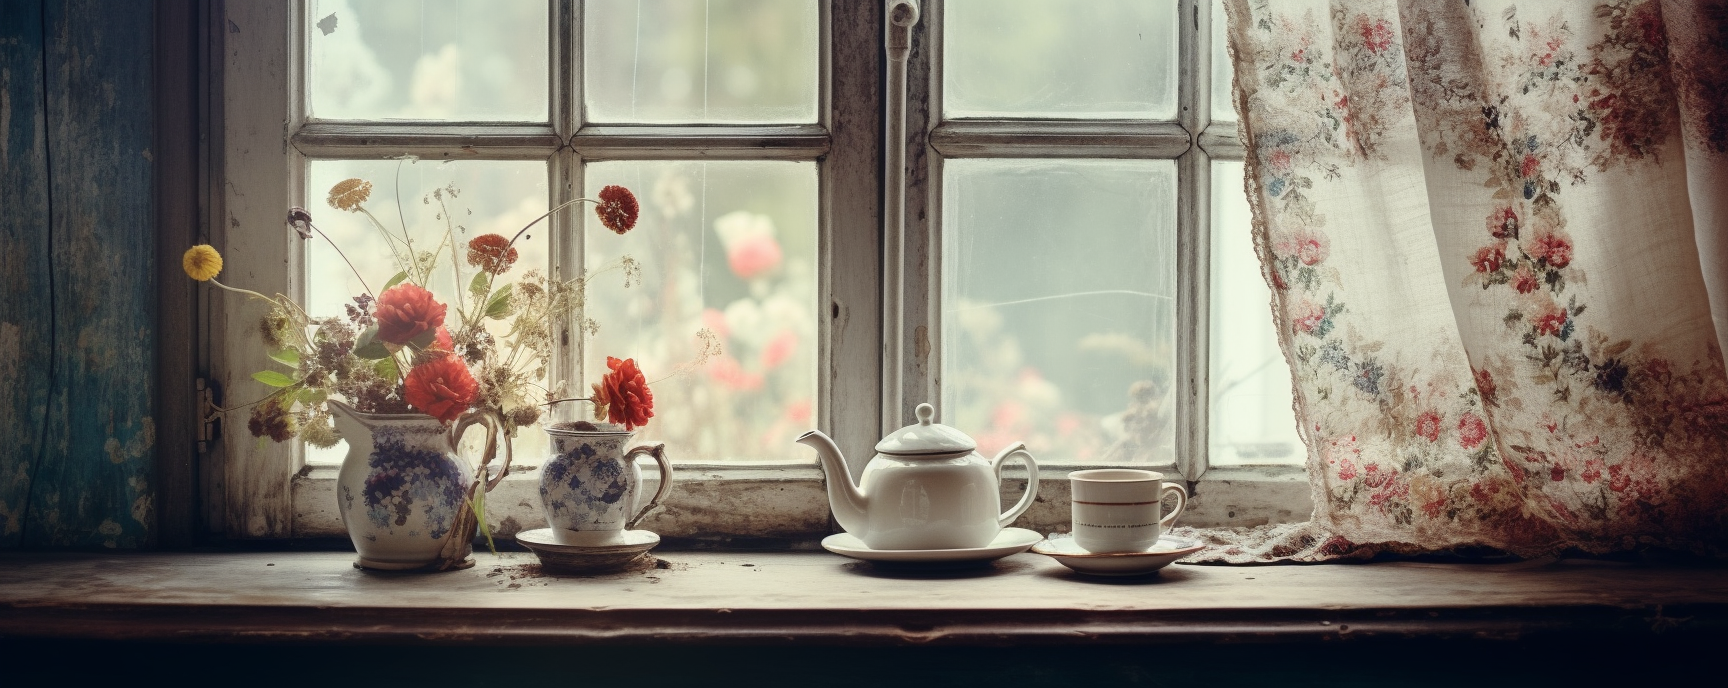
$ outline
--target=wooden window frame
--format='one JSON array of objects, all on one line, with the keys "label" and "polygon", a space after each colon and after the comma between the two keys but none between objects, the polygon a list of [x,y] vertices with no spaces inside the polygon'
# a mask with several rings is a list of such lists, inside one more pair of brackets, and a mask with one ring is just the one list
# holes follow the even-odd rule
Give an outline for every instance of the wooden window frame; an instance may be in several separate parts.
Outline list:
[{"label": "wooden window frame", "polygon": [[[580,0],[551,0],[549,122],[539,124],[308,121],[302,99],[308,10],[303,0],[217,0],[206,26],[212,42],[211,210],[205,231],[223,252],[232,281],[265,293],[303,294],[303,247],[284,227],[285,210],[304,197],[305,162],[310,159],[371,158],[546,160],[553,204],[575,197],[584,162],[619,160],[814,160],[819,175],[819,327],[817,427],[833,436],[846,454],[868,456],[883,431],[899,427],[920,401],[940,398],[940,265],[939,189],[934,185],[945,157],[1173,158],[1178,166],[1179,316],[1178,361],[1177,464],[1169,467],[1190,483],[1207,473],[1207,492],[1191,501],[1187,522],[1202,525],[1244,525],[1304,519],[1310,506],[1304,467],[1291,465],[1230,467],[1207,471],[1206,371],[1210,160],[1241,158],[1234,132],[1210,128],[1210,6],[1207,0],[1181,0],[1179,115],[1177,121],[940,120],[940,0],[924,0],[908,64],[904,229],[883,226],[884,74],[887,3],[822,0],[818,123],[802,125],[592,125],[582,122]],[[682,463],[669,503],[643,525],[672,541],[714,546],[808,546],[833,528],[819,466],[811,464]],[[334,496],[335,467],[305,464],[298,443],[258,444],[234,416],[198,467],[207,533],[231,539],[344,538]],[[250,334],[258,314],[239,299],[213,292],[201,304],[201,358],[230,403],[256,399],[269,391],[248,377],[270,363]],[[489,501],[495,533],[506,536],[541,522],[535,473],[509,476]],[[1066,472],[1086,466],[1061,465],[1039,471],[1041,499],[1019,525],[1043,530],[1065,529],[1068,518]],[[560,214],[554,221],[552,254],[561,265],[582,265],[581,241],[558,241],[580,226],[581,218]],[[1018,492],[1023,470],[1010,467],[1008,492]],[[573,346],[561,359],[579,365],[580,351]]]},{"label": "wooden window frame", "polygon": [[[877,440],[880,299],[877,275],[880,180],[880,87],[874,66],[880,55],[880,16],[865,4],[819,0],[821,31],[818,122],[804,125],[593,125],[582,121],[581,3],[574,0],[549,1],[549,118],[544,123],[331,121],[308,119],[303,101],[310,5],[296,0],[252,0],[218,3],[212,34],[221,43],[219,136],[223,182],[214,197],[221,208],[207,230],[223,252],[231,279],[263,293],[304,294],[304,247],[284,229],[285,211],[305,197],[306,162],[318,159],[379,159],[411,154],[427,160],[546,160],[551,204],[564,203],[579,194],[585,162],[622,160],[813,160],[818,168],[819,313],[817,424],[850,451],[864,451]],[[206,523],[232,538],[339,537],[344,531],[334,508],[334,467],[306,464],[298,442],[260,445],[240,427],[238,413],[205,463]],[[820,471],[815,464],[747,464],[680,463],[679,491],[648,526],[675,536],[790,538],[828,529],[826,499],[820,497]],[[244,402],[268,392],[248,375],[269,365],[263,350],[250,336],[256,304],[213,294],[207,320],[211,372],[230,400]],[[491,502],[502,533],[539,520],[533,474],[511,475]],[[580,238],[585,214],[559,214],[553,218],[552,267],[583,265]],[[571,337],[553,362],[553,377],[580,379],[581,337]],[[733,511],[749,505],[737,518],[690,517],[689,512]]]},{"label": "wooden window frame", "polygon": [[[1060,119],[1056,118],[944,119],[942,111],[943,0],[923,0],[923,15],[910,60],[907,159],[908,197],[900,272],[904,293],[928,295],[922,299],[908,299],[902,309],[900,350],[906,365],[901,376],[886,376],[887,415],[907,418],[920,400],[941,398],[941,338],[942,192],[943,164],[946,159],[987,158],[1153,159],[1173,160],[1177,168],[1177,220],[1176,433],[1174,461],[1154,469],[1174,471],[1193,487],[1210,468],[1208,435],[1211,208],[1211,162],[1243,159],[1233,120],[1212,123],[1212,0],[1178,0],[1178,109],[1174,120]],[[1288,475],[1283,465],[1232,467],[1225,476]],[[1051,469],[1064,472],[1103,465],[1065,465]]]}]

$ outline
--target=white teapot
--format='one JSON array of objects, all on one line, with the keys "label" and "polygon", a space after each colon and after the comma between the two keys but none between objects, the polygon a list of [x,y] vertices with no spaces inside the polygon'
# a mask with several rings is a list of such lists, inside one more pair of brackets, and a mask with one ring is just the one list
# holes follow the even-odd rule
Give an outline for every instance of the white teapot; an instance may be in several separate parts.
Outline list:
[{"label": "white teapot", "polygon": [[[845,458],[830,438],[815,429],[804,434],[796,441],[818,450],[824,468],[831,509],[838,524],[873,550],[929,550],[985,547],[1034,502],[1038,483],[1036,462],[1023,443],[1016,443],[989,460],[977,453],[975,440],[952,427],[931,422],[936,410],[927,402],[916,407],[917,422],[892,433],[875,445],[876,453],[861,475],[862,486],[853,483]],[[1031,476],[1024,496],[1008,512],[999,512],[1001,469],[1007,458],[1022,456]]]}]

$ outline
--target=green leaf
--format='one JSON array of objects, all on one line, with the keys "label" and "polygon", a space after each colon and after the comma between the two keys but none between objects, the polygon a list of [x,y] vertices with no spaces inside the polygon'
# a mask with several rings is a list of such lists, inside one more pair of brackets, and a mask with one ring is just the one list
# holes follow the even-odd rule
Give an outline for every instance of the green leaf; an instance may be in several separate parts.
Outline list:
[{"label": "green leaf", "polygon": [[291,367],[297,367],[300,362],[300,357],[298,351],[291,349],[287,349],[279,351],[268,353],[270,358]]},{"label": "green leaf", "polygon": [[505,284],[497,290],[488,301],[484,313],[487,318],[502,319],[511,313],[511,304],[512,284]]},{"label": "green leaf", "polygon": [[[478,530],[486,539],[488,547],[492,554],[497,555],[497,550],[484,514],[485,508],[485,489],[483,484],[480,489],[475,490],[475,497],[467,501],[468,505],[475,515]],[[484,482],[486,477],[482,476],[480,480]]]},{"label": "green leaf", "polygon": [[385,357],[377,362],[374,366],[374,370],[381,378],[394,381],[399,377],[399,369],[396,360],[392,357]]},{"label": "green leaf", "polygon": [[279,372],[273,371],[260,371],[252,374],[252,378],[262,383],[272,387],[287,387],[295,384],[295,380]]},{"label": "green leaf", "polygon": [[298,396],[300,403],[307,406],[317,406],[323,404],[328,398],[328,393],[326,390],[307,387],[300,390]]},{"label": "green leaf", "polygon": [[469,286],[469,291],[477,297],[486,294],[490,286],[490,277],[488,273],[481,271],[474,276]]},{"label": "green leaf", "polygon": [[389,289],[404,281],[408,278],[408,274],[406,271],[398,272],[394,277],[393,277],[380,289],[380,293]]},{"label": "green leaf", "polygon": [[353,352],[357,357],[367,360],[376,360],[388,358],[391,353],[384,343],[376,339],[378,329],[375,325],[364,330],[358,338]]},{"label": "green leaf", "polygon": [[416,350],[422,350],[426,349],[432,345],[436,338],[436,328],[423,332],[410,340],[409,344]]}]

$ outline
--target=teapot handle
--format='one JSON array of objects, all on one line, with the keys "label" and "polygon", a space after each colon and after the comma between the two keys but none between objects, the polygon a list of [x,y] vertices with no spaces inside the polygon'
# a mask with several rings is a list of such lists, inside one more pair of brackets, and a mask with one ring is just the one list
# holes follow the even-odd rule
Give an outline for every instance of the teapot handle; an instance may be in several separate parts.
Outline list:
[{"label": "teapot handle", "polygon": [[1005,449],[995,457],[992,463],[998,482],[1001,480],[1003,464],[1010,458],[1017,455],[1022,458],[1028,469],[1028,483],[1025,493],[1018,503],[999,516],[999,526],[1005,527],[1016,520],[1034,503],[1039,482],[1038,467],[1034,458],[1023,443],[1017,443]]}]

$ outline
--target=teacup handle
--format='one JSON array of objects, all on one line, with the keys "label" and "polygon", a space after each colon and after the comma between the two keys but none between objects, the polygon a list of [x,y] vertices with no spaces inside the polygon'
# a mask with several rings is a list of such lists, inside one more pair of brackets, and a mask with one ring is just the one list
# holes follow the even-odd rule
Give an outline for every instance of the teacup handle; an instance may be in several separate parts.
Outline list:
[{"label": "teacup handle", "polygon": [[1173,483],[1164,483],[1160,492],[1160,501],[1168,494],[1176,494],[1176,507],[1160,519],[1160,529],[1169,529],[1185,509],[1187,496],[1186,490],[1180,485]]},{"label": "teacup handle", "polygon": [[1022,443],[1017,443],[1005,449],[994,458],[992,466],[999,484],[1001,480],[1002,467],[1006,460],[1017,455],[1021,457],[1028,468],[1029,476],[1026,491],[1018,503],[999,517],[999,526],[1006,527],[1020,516],[1034,503],[1039,482],[1038,467],[1034,458]]},{"label": "teacup handle", "polygon": [[665,456],[663,443],[649,445],[639,445],[629,450],[624,457],[626,463],[633,462],[643,455],[647,455],[654,459],[660,469],[660,484],[650,503],[639,511],[626,525],[626,530],[634,530],[643,518],[660,504],[662,500],[669,492],[673,483],[673,467]]}]

